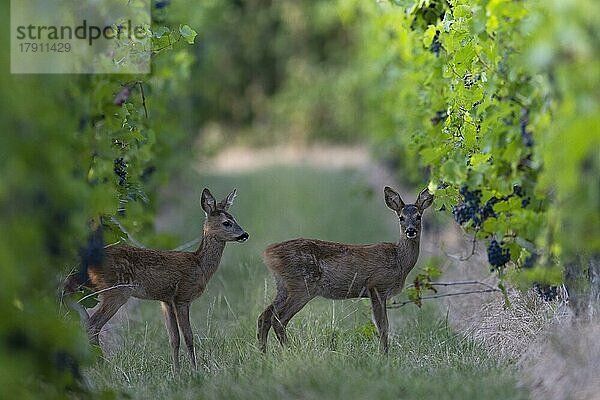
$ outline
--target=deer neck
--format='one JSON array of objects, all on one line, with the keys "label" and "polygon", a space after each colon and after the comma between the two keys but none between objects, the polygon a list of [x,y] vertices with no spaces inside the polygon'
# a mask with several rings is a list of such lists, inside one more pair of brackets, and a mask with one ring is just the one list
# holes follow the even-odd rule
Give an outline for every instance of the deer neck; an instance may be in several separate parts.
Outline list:
[{"label": "deer neck", "polygon": [[196,252],[199,262],[200,267],[208,274],[211,275],[217,270],[225,247],[226,242],[211,235],[204,232],[200,245]]},{"label": "deer neck", "polygon": [[419,255],[420,245],[420,235],[413,239],[408,239],[406,236],[402,235],[399,240],[397,244],[397,250],[398,264],[406,268],[412,269],[416,263]]}]

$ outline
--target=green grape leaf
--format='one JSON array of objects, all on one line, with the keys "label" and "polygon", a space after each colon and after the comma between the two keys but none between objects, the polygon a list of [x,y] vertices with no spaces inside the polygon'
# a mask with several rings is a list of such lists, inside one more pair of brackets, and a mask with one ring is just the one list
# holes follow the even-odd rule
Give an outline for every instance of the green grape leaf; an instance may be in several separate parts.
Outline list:
[{"label": "green grape leaf", "polygon": [[179,29],[180,34],[181,34],[188,43],[189,44],[194,44],[195,39],[198,33],[194,30],[188,25],[181,25]]},{"label": "green grape leaf", "polygon": [[427,48],[429,48],[432,44],[434,38],[437,32],[437,28],[433,25],[429,25],[423,36],[423,45]]},{"label": "green grape leaf", "polygon": [[171,32],[169,28],[165,26],[162,26],[153,31],[153,37],[160,39],[166,34]]}]

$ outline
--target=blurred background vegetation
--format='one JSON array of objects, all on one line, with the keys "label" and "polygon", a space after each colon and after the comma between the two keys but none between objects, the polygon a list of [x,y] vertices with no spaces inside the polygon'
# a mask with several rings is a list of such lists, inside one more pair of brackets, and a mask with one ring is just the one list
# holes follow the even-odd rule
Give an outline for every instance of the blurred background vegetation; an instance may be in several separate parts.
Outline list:
[{"label": "blurred background vegetation", "polygon": [[[92,75],[31,76],[11,75],[7,50],[0,57],[0,128],[0,238],[0,298],[4,308],[0,328],[0,385],[4,391],[22,397],[44,390],[48,397],[59,397],[64,390],[78,391],[79,365],[93,359],[78,321],[59,306],[60,281],[78,264],[78,253],[90,252],[90,224],[105,224],[105,243],[113,243],[126,235],[115,222],[149,246],[168,248],[179,245],[181,238],[152,231],[158,189],[179,177],[192,158],[207,157],[230,145],[262,146],[285,142],[300,146],[315,142],[369,144],[377,157],[391,165],[405,182],[421,184],[429,179],[431,190],[438,190],[437,208],[450,209],[464,201],[458,189],[481,190],[482,201],[505,198],[486,223],[466,222],[465,227],[483,239],[499,241],[511,253],[509,267],[498,268],[502,273],[530,269],[525,281],[547,280],[557,284],[567,269],[566,278],[575,295],[593,292],[590,281],[600,247],[600,51],[599,10],[593,0],[551,1],[463,0],[331,1],[206,0],[202,2],[153,0],[153,32],[167,26],[176,41],[180,25],[189,24],[198,34],[193,45],[183,41],[152,56],[152,74],[146,76]],[[528,204],[508,201],[515,185],[524,188]],[[0,19],[9,28],[9,4],[4,1]],[[0,42],[8,50],[10,35],[2,35]],[[142,103],[143,86],[148,117]]]}]

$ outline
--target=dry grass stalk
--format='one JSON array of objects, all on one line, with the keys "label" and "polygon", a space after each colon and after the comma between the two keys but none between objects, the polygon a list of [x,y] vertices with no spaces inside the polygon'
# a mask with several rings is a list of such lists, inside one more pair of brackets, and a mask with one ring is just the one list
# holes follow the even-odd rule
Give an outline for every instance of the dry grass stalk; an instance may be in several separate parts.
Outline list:
[{"label": "dry grass stalk", "polygon": [[[531,398],[535,400],[590,399],[600,399],[600,322],[575,323],[566,302],[567,298],[564,289],[559,291],[559,299],[550,302],[545,301],[532,289],[524,293],[510,288],[507,293],[512,307],[506,308],[502,297],[499,293],[447,298],[442,304],[443,310],[448,316],[449,323],[466,336],[481,343],[500,359],[515,361],[522,372],[519,376],[519,383],[529,390]],[[445,280],[455,281],[471,279],[494,285],[498,283],[494,274],[487,274],[482,266],[487,265],[484,252],[479,243],[473,257],[466,261],[450,257],[445,269]],[[451,247],[454,252],[466,252],[471,243],[465,239],[458,249],[456,240]]]},{"label": "dry grass stalk", "polygon": [[530,346],[519,361],[520,368],[524,372],[521,376],[521,383],[529,389],[531,398],[535,400],[559,400],[564,399],[579,400],[600,399],[600,322],[581,324],[564,324],[557,326],[550,332],[546,332],[538,339],[534,345]]}]

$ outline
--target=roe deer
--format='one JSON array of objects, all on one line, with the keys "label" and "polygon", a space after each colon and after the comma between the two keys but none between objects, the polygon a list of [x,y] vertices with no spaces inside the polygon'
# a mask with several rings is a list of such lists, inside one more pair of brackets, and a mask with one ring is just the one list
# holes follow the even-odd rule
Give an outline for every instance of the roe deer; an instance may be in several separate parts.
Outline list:
[{"label": "roe deer", "polygon": [[433,195],[425,188],[419,195],[415,204],[404,204],[399,194],[389,187],[385,187],[384,192],[386,205],[398,215],[401,233],[398,243],[383,243],[367,245],[355,245],[300,238],[270,245],[264,252],[265,263],[271,271],[275,279],[277,291],[276,297],[258,318],[258,337],[260,348],[265,353],[269,331],[272,326],[279,341],[284,346],[287,342],[286,327],[291,318],[316,296],[332,299],[341,299],[370,297],[374,320],[378,331],[381,351],[388,353],[388,323],[386,305],[386,300],[401,291],[407,275],[414,267],[418,258],[422,212],[433,203]]},{"label": "roe deer", "polygon": [[101,329],[130,297],[161,301],[162,308],[172,350],[172,358],[174,369],[179,370],[180,329],[184,338],[191,364],[196,370],[196,363],[192,332],[189,317],[190,303],[202,294],[208,282],[217,269],[227,240],[244,242],[250,236],[238,224],[233,216],[227,212],[237,194],[235,189],[223,200],[218,205],[209,190],[204,188],[201,198],[201,206],[206,214],[201,243],[195,252],[170,251],[138,248],[125,245],[115,245],[105,249],[104,261],[101,265],[88,267],[88,275],[95,289],[102,291],[100,305],[96,312],[90,317],[88,331],[92,343],[98,343],[98,336]]}]

